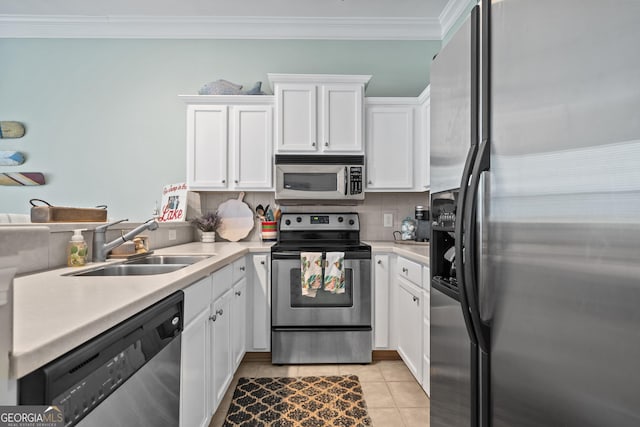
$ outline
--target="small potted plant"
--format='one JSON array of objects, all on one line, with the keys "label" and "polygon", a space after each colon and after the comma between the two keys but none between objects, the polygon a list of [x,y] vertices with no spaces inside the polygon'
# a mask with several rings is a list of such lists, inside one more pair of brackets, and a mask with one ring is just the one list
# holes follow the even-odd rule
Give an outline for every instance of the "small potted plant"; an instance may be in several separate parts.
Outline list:
[{"label": "small potted plant", "polygon": [[210,212],[192,220],[191,223],[198,229],[202,232],[201,239],[202,243],[211,243],[215,242],[215,233],[220,224],[220,220],[217,211],[212,213]]}]

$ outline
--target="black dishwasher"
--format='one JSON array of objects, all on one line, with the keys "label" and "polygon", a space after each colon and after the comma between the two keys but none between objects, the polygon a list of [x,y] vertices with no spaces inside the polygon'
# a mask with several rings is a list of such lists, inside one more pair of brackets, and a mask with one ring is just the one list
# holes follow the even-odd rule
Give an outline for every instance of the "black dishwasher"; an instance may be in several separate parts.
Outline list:
[{"label": "black dishwasher", "polygon": [[57,405],[64,412],[65,426],[169,426],[173,427],[179,425],[180,369],[181,333],[183,326],[183,291],[178,291],[105,332],[19,380],[19,404],[24,405]]}]

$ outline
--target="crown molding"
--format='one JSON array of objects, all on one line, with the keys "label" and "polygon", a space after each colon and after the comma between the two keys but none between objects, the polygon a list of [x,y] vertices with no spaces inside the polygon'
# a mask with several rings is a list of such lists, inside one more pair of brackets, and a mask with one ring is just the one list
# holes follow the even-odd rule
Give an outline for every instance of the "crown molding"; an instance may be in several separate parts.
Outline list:
[{"label": "crown molding", "polygon": [[444,39],[447,34],[463,14],[467,8],[472,3],[477,4],[477,0],[449,0],[439,17],[439,21],[441,28],[440,40]]},{"label": "crown molding", "polygon": [[[133,16],[12,15],[0,15],[0,38],[130,38],[153,39],[307,39],[330,40],[441,40],[442,34],[441,20],[433,18],[351,18],[332,17],[322,18],[298,17],[155,17]],[[459,0],[450,0],[448,5]]]}]

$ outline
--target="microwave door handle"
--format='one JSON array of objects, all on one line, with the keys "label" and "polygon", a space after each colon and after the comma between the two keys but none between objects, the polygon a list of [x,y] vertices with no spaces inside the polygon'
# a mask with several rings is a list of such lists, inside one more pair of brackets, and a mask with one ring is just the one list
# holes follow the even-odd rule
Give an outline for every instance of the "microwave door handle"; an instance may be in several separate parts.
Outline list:
[{"label": "microwave door handle", "polygon": [[348,193],[348,167],[346,166],[345,165],[344,183],[344,195],[346,196]]}]

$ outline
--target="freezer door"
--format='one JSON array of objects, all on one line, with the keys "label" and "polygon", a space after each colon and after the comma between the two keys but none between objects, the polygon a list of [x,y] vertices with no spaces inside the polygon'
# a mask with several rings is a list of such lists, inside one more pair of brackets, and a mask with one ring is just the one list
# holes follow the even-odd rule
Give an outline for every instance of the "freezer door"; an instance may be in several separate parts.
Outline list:
[{"label": "freezer door", "polygon": [[492,427],[551,427],[640,426],[640,157],[640,1],[564,0],[503,0],[491,2],[492,107],[488,266],[486,287],[494,308],[481,311],[492,324],[491,349]]},{"label": "freezer door", "polygon": [[472,426],[471,411],[471,371],[470,342],[459,301],[432,287],[430,297],[430,314],[431,352],[430,375],[431,384],[430,407],[430,427],[450,427],[454,426],[467,427]]},{"label": "freezer door", "polygon": [[460,183],[466,156],[470,146],[471,136],[471,104],[472,78],[471,74],[472,40],[470,19],[467,20],[450,41],[435,58],[432,64],[430,81],[431,93],[430,98],[431,110],[430,180],[431,192],[435,193],[460,187]]}]

